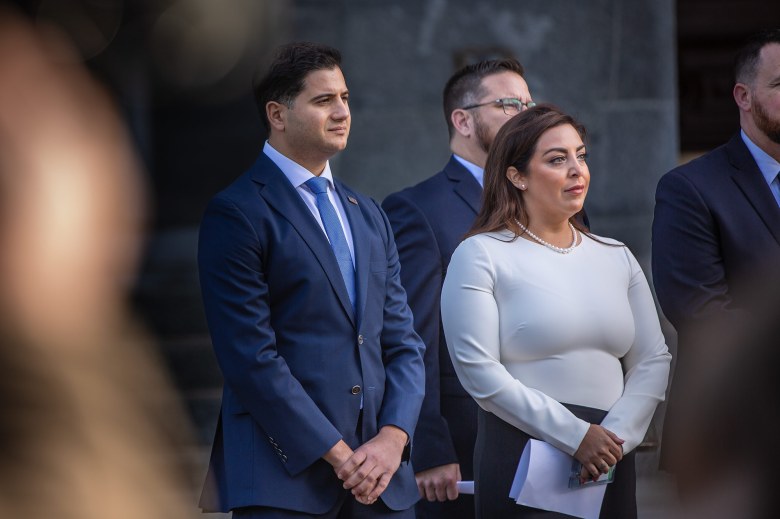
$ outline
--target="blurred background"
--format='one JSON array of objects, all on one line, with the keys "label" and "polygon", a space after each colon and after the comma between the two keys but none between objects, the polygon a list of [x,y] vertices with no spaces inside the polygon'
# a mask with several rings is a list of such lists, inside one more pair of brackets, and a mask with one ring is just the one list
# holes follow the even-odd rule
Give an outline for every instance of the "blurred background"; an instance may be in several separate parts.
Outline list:
[{"label": "blurred background", "polygon": [[[130,136],[147,190],[142,260],[130,291],[132,306],[152,335],[154,345],[193,426],[194,439],[182,445],[181,456],[193,480],[193,509],[218,414],[222,381],[211,348],[200,300],[196,263],[197,227],[207,200],[244,171],[260,151],[265,137],[249,85],[279,43],[303,39],[331,44],[342,51],[353,119],[349,148],[331,161],[336,176],[376,200],[438,172],[450,155],[440,99],[443,85],[456,68],[478,59],[512,56],[521,60],[535,101],[554,102],[580,119],[588,129],[592,184],[586,205],[594,232],[620,239],[630,246],[649,275],[650,231],[656,181],[669,169],[725,142],[738,129],[738,115],[731,96],[733,53],[745,36],[759,29],[780,26],[780,3],[761,0],[403,0],[34,0],[6,2],[39,28],[56,28],[75,45],[78,61],[107,89]],[[653,471],[656,439],[650,431],[643,473],[650,481],[642,517],[663,517],[663,509],[651,503],[655,487],[661,496],[666,482]],[[667,327],[671,348],[675,339]]]}]

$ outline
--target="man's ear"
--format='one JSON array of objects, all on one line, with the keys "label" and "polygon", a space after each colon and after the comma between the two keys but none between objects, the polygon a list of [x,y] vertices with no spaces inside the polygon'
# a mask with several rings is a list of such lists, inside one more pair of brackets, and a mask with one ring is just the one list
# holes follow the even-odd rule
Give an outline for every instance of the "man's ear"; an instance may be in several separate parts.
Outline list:
[{"label": "man's ear", "polygon": [[526,175],[513,166],[509,166],[506,171],[506,176],[509,181],[518,189],[524,192],[527,188],[527,175]]},{"label": "man's ear", "polygon": [[453,126],[457,132],[465,137],[470,137],[473,133],[473,121],[471,115],[466,110],[460,109],[456,109],[451,113],[450,118]]},{"label": "man's ear", "polygon": [[285,129],[286,117],[286,113],[289,109],[286,105],[273,101],[268,101],[265,107],[267,118],[271,128],[282,133]]},{"label": "man's ear", "polygon": [[746,112],[751,110],[752,104],[752,94],[747,84],[737,82],[733,89],[733,96],[737,105],[741,110]]}]

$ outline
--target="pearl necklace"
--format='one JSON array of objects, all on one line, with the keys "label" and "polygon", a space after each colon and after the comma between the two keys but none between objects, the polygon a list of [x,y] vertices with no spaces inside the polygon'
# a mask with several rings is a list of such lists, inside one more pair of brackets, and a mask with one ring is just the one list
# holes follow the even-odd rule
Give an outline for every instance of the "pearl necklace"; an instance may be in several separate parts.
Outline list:
[{"label": "pearl necklace", "polygon": [[552,250],[561,254],[567,254],[571,252],[575,249],[577,243],[578,235],[576,230],[572,223],[568,222],[570,228],[572,233],[572,241],[570,247],[564,248],[553,245],[542,239],[533,233],[518,220],[515,220],[522,230],[538,243]]}]

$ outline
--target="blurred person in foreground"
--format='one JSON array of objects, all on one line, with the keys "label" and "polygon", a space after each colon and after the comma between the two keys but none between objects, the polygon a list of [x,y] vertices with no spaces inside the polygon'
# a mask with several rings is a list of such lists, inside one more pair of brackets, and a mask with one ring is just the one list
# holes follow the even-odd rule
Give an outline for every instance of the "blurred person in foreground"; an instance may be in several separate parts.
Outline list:
[{"label": "blurred person in foreground", "polygon": [[349,98],[338,49],[319,44],[299,41],[281,47],[264,77],[255,86],[255,96],[270,137],[248,171],[210,201],[202,222],[199,243],[199,268],[205,310],[215,352],[225,380],[220,417],[201,505],[206,511],[233,511],[233,518],[321,517],[325,518],[414,517],[413,505],[419,498],[407,453],[424,393],[423,343],[413,329],[412,318],[400,280],[398,255],[390,226],[378,204],[334,179],[328,159],[346,147],[351,121]]},{"label": "blurred person in foreground", "polygon": [[415,327],[425,343],[426,392],[415,435],[412,461],[420,494],[423,498],[416,507],[418,518],[468,519],[474,517],[474,501],[471,495],[459,495],[456,484],[460,480],[473,480],[473,455],[477,424],[477,405],[460,384],[451,363],[441,328],[440,309],[441,287],[452,253],[472,224],[479,209],[484,166],[491,143],[500,127],[516,114],[534,104],[523,75],[523,66],[513,58],[478,62],[461,68],[448,80],[443,93],[444,112],[450,137],[452,155],[442,171],[417,185],[387,196],[382,205],[393,228],[401,262],[401,277],[414,317]]},{"label": "blurred person in foreground", "polygon": [[0,274],[0,517],[97,519],[108,517],[120,519],[184,518],[190,509],[177,454],[188,429],[174,395],[142,333],[129,316],[125,298],[133,278],[140,241],[141,197],[138,168],[126,132],[106,94],[87,74],[60,33],[39,33],[12,12],[0,9]]},{"label": "blurred person in foreground", "polygon": [[680,519],[774,519],[780,509],[780,495],[777,491],[777,468],[780,464],[780,446],[777,441],[777,431],[780,426],[780,378],[776,375],[780,361],[780,274],[775,270],[753,272],[749,278],[739,280],[745,290],[749,290],[757,309],[738,320],[712,321],[701,327],[689,330],[687,346],[708,353],[700,358],[696,369],[674,383],[679,414],[667,429],[675,439],[666,449],[666,455],[675,461],[675,477],[680,493]]},{"label": "blurred person in foreground", "polygon": [[515,504],[508,496],[520,455],[529,438],[541,439],[583,463],[583,477],[597,477],[615,465],[615,480],[607,487],[600,518],[636,518],[634,450],[642,440],[658,403],[663,400],[670,360],[647,281],[631,252],[618,241],[593,235],[573,217],[582,209],[590,181],[583,126],[551,105],[537,105],[514,117],[499,130],[487,159],[482,208],[469,234],[453,255],[442,291],[442,320],[452,360],[461,383],[479,405],[475,468],[477,518],[568,517]]},{"label": "blurred person in foreground", "polygon": [[739,112],[740,130],[730,141],[701,157],[674,169],[663,176],[657,186],[652,242],[653,281],[661,308],[678,333],[678,346],[675,371],[666,414],[661,455],[661,467],[675,473],[675,459],[667,454],[673,451],[674,435],[669,433],[677,416],[677,384],[696,371],[709,354],[707,346],[689,338],[692,331],[720,321],[739,322],[758,308],[751,290],[738,280],[766,268],[775,268],[780,262],[780,102],[780,28],[754,34],[736,56],[733,96]]}]

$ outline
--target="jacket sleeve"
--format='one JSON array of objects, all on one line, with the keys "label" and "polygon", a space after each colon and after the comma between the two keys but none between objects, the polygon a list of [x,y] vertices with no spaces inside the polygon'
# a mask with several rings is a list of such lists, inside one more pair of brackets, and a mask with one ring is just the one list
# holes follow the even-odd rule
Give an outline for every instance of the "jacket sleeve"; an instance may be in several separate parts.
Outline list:
[{"label": "jacket sleeve", "polygon": [[458,462],[448,424],[441,411],[439,360],[440,350],[440,298],[443,279],[443,263],[435,236],[425,216],[415,203],[400,193],[387,197],[382,204],[387,214],[394,233],[401,265],[401,281],[407,293],[408,302],[414,317],[414,326],[426,346],[424,358],[425,380],[425,394],[414,438],[415,448],[412,452],[412,460],[415,471],[419,472],[434,467]]},{"label": "jacket sleeve", "polygon": [[406,431],[411,441],[413,437],[425,391],[425,372],[423,362],[425,346],[413,327],[413,319],[400,278],[400,265],[395,242],[389,222],[385,214],[377,204],[376,209],[381,216],[382,230],[385,239],[387,254],[387,288],[384,308],[382,332],[380,337],[386,378],[384,396],[377,424],[379,428],[385,425],[394,425]]},{"label": "jacket sleeve", "polygon": [[638,263],[628,249],[624,248],[629,266],[630,278],[628,290],[628,299],[634,323],[635,339],[628,352],[621,360],[624,373],[624,392],[611,408],[601,424],[624,440],[623,449],[626,453],[636,448],[642,441],[658,404],[663,401],[668,381],[671,358],[662,333],[655,305],[646,279]]},{"label": "jacket sleeve", "polygon": [[316,461],[341,439],[341,435],[306,392],[277,351],[274,331],[271,325],[268,285],[262,262],[262,244],[244,213],[230,201],[217,196],[208,206],[200,230],[198,259],[201,287],[206,315],[215,353],[225,381],[239,402],[223,402],[223,413],[248,410],[254,421],[265,433],[288,473],[295,476]]}]

